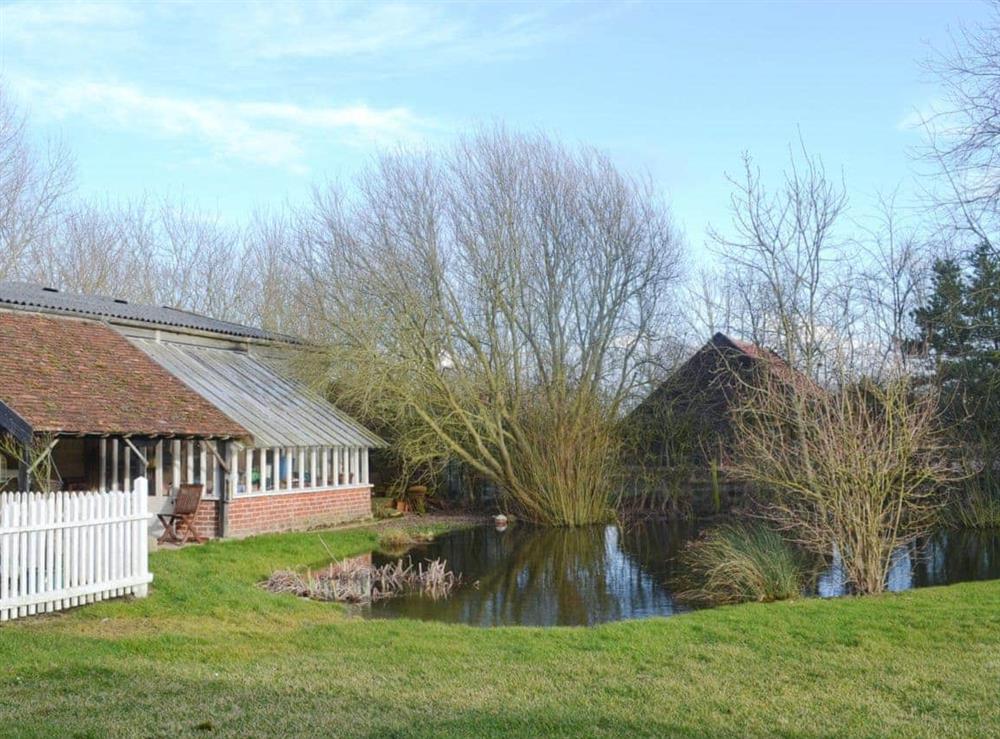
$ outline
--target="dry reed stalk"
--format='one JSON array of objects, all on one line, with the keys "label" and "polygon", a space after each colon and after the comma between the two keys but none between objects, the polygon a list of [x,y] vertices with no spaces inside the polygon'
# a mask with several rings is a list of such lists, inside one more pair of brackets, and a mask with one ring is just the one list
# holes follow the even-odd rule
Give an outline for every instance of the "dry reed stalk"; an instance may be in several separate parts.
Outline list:
[{"label": "dry reed stalk", "polygon": [[333,561],[327,568],[316,574],[307,569],[305,573],[285,570],[275,572],[263,584],[264,588],[273,593],[288,593],[317,600],[353,603],[368,603],[413,592],[435,599],[447,597],[461,582],[461,576],[448,569],[446,561],[438,559],[414,565],[413,560],[391,562],[381,566],[374,566],[356,559],[342,562]]}]

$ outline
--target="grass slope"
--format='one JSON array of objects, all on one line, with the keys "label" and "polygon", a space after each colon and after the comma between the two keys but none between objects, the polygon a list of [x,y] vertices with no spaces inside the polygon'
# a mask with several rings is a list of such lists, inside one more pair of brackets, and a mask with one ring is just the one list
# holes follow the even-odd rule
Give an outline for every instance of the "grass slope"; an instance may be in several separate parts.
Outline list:
[{"label": "grass slope", "polygon": [[[671,618],[614,624],[592,629],[474,628],[403,621],[365,621],[347,616],[340,607],[267,594],[254,585],[275,568],[323,563],[327,553],[315,533],[270,536],[153,554],[153,594],[145,601],[104,603],[69,613],[0,625],[0,734],[30,736],[330,734],[339,736],[642,735],[1000,735],[1000,582],[969,584],[873,598],[736,606]],[[324,541],[338,557],[360,552],[374,545],[377,534],[365,529],[323,534]]]}]

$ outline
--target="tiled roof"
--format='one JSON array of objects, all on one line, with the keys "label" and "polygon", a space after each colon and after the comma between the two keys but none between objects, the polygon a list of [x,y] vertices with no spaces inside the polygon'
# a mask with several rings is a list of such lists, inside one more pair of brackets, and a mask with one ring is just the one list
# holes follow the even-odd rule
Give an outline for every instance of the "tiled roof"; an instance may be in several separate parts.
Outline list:
[{"label": "tiled roof", "polygon": [[721,333],[716,333],[712,338],[708,346],[714,346],[716,350],[734,349],[766,367],[779,379],[790,387],[794,388],[797,392],[810,394],[824,392],[816,382],[792,366],[782,357],[772,350],[740,340],[733,339]]},{"label": "tiled roof", "polygon": [[261,329],[221,320],[166,306],[158,306],[135,303],[109,297],[76,294],[32,284],[15,282],[0,282],[0,307],[21,308],[103,319],[131,321],[168,328],[195,330],[243,338],[283,342],[300,343],[295,338],[265,331]]},{"label": "tiled roof", "polygon": [[0,401],[38,432],[93,435],[188,436],[215,438],[247,438],[251,434],[181,382],[114,330],[103,323],[5,311],[0,311]]},{"label": "tiled roof", "polygon": [[766,359],[782,361],[778,355],[771,351],[755,344],[731,338],[720,332],[715,334],[712,338],[712,343],[718,347],[723,347],[728,345],[755,359]]}]

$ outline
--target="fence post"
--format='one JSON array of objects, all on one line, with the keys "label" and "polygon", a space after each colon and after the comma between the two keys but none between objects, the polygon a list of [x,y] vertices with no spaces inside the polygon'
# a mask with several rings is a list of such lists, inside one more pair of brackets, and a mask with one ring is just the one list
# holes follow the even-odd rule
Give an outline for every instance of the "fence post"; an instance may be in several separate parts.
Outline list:
[{"label": "fence post", "polygon": [[[135,574],[146,574],[148,570],[149,523],[148,516],[148,481],[146,477],[139,477],[134,482],[134,487],[132,492],[134,513],[137,517],[141,515],[141,519],[133,522],[134,530],[134,535],[132,551]],[[145,582],[134,588],[133,592],[136,598],[142,598],[148,596],[148,586]]]}]

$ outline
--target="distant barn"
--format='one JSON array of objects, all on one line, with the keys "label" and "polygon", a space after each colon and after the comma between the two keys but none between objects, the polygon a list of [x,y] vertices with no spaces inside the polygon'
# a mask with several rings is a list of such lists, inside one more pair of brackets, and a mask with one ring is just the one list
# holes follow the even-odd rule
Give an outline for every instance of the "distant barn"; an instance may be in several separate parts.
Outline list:
[{"label": "distant barn", "polygon": [[732,437],[731,415],[739,401],[741,388],[750,382],[765,362],[769,368],[779,367],[785,372],[794,372],[779,356],[770,350],[716,333],[710,340],[681,365],[658,387],[630,413],[626,420],[626,427],[634,441],[632,448],[636,468],[654,477],[658,475],[672,484],[692,485],[699,490],[695,503],[698,508],[721,507],[726,501],[707,502],[703,499],[709,493],[720,494],[707,489],[716,482]]}]

